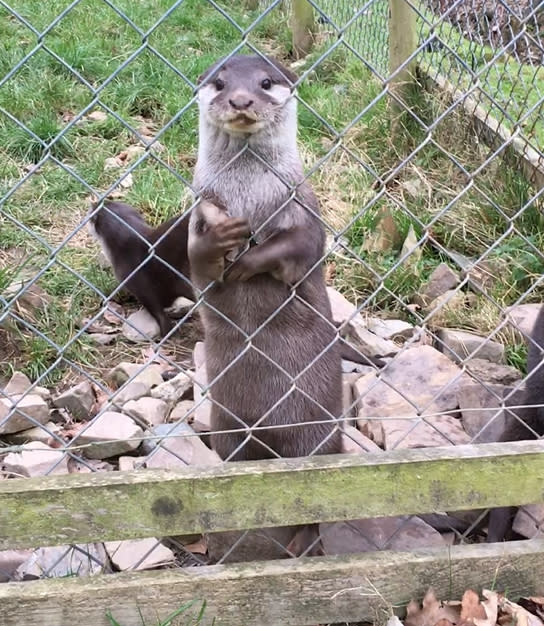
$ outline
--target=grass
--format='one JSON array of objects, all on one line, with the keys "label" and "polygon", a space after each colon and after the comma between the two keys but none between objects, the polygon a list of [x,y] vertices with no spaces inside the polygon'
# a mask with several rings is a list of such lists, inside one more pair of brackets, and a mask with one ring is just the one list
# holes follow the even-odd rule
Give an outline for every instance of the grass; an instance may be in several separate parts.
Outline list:
[{"label": "grass", "polygon": [[[188,615],[188,611],[194,606],[195,600],[186,603],[163,619],[160,619],[152,625],[148,622],[146,622],[139,608],[138,610],[142,626],[197,626],[203,622],[206,606],[205,600],[196,614]],[[116,620],[110,611],[106,614],[111,626],[126,626]],[[214,618],[211,623],[212,625],[216,623]]]},{"label": "grass", "polygon": [[[201,72],[219,57],[233,50],[258,13],[243,10],[243,3],[220,3],[238,27],[204,0],[186,0],[148,34],[149,47],[134,56],[142,44],[142,35],[100,0],[91,0],[74,8],[45,35],[45,44],[0,89],[0,199],[0,244],[0,297],[15,278],[13,268],[24,262],[24,276],[31,277],[45,267],[35,284],[49,296],[44,311],[27,311],[25,319],[43,336],[21,327],[0,330],[1,375],[19,367],[35,378],[48,370],[60,356],[57,348],[69,344],[45,382],[57,383],[70,374],[70,363],[80,364],[94,376],[101,377],[103,368],[139,355],[139,349],[118,341],[114,348],[93,347],[84,335],[73,341],[81,320],[99,312],[103,297],[116,287],[111,272],[98,264],[97,250],[81,227],[92,190],[104,191],[117,181],[121,170],[104,168],[104,162],[137,141],[132,129],[157,132],[192,101],[193,84]],[[469,126],[456,110],[436,126],[430,142],[424,126],[405,118],[402,135],[390,138],[390,117],[380,81],[347,48],[340,46],[322,59],[299,88],[299,143],[307,171],[327,159],[310,177],[330,232],[339,232],[354,254],[330,256],[329,265],[336,286],[357,302],[366,301],[374,312],[415,320],[407,307],[440,261],[455,265],[449,252],[487,260],[496,274],[488,295],[472,294],[470,305],[449,311],[441,322],[486,333],[494,329],[505,306],[515,303],[544,271],[544,231],[537,200],[520,214],[535,192],[518,173],[497,158],[484,165],[490,153],[475,141]],[[163,150],[155,150],[134,170],[132,187],[123,190],[124,200],[138,207],[153,225],[177,213],[182,207],[195,162],[197,110],[193,103],[160,138]],[[38,37],[5,9],[0,9],[0,80],[37,45]],[[286,15],[276,8],[248,34],[249,42],[289,63],[290,39]],[[119,1],[115,4],[143,33],[152,27],[172,4],[171,0]],[[50,0],[38,14],[33,0],[14,0],[10,5],[40,32],[68,5],[62,0]],[[412,226],[418,237],[430,234],[418,258],[400,263],[400,246]],[[384,250],[372,246],[384,210],[391,214],[395,228],[395,244]],[[419,93],[412,105],[427,125],[441,113],[443,104]],[[295,66],[299,73],[309,69],[331,46],[325,27],[312,54]],[[522,348],[505,335],[510,362],[517,365],[522,362]],[[369,14],[365,27],[372,35],[384,19],[379,10]],[[367,54],[377,66],[384,51],[372,42]],[[372,185],[403,163],[396,176],[385,185]],[[528,299],[542,298],[542,290],[531,294]],[[32,176],[25,178],[36,164],[42,164]],[[90,111],[108,114],[87,117]]]}]

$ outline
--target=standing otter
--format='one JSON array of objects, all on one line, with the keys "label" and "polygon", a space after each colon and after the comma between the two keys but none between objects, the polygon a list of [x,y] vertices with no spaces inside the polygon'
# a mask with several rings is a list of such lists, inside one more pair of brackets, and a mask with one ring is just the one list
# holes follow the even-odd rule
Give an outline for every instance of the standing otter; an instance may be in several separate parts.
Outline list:
[{"label": "standing otter", "polygon": [[[526,408],[515,409],[515,415],[509,411],[508,421],[499,441],[518,441],[535,439],[544,435],[544,304],[536,319],[529,342],[527,368],[529,377],[520,403]],[[492,510],[489,515],[488,532],[488,542],[499,542],[510,536],[512,528],[512,523],[517,507],[501,507]]]},{"label": "standing otter", "polygon": [[[341,435],[336,419],[342,414],[341,353],[322,270],[325,241],[317,200],[305,178],[296,143],[297,127],[296,101],[291,88],[297,77],[274,59],[237,55],[208,69],[199,80],[199,148],[193,186],[201,195],[216,198],[227,210],[227,218],[212,225],[199,205],[191,216],[188,249],[192,278],[202,300],[201,314],[205,335],[206,364],[212,402],[211,445],[224,460],[246,460],[341,452]],[[309,527],[272,529],[268,531],[281,543],[297,555],[318,541],[317,524]],[[267,551],[258,532],[250,533],[247,547],[229,555],[229,560],[286,556]],[[211,535],[210,554],[222,554],[236,533]],[[222,261],[231,248],[244,248],[223,274]]]},{"label": "standing otter", "polygon": [[[126,281],[125,286],[158,322],[162,336],[167,335],[173,324],[164,311],[178,297],[194,298],[193,291],[189,278],[190,272],[187,250],[189,215],[176,216],[154,229],[150,227],[133,207],[123,203],[106,200],[96,212],[98,205],[94,204],[92,208],[93,213],[88,224],[91,234],[98,240],[105,255],[112,266],[116,278],[121,282]],[[151,255],[150,246],[156,243],[155,254]]]},{"label": "standing otter", "polygon": [[[191,217],[188,253],[194,285],[204,291],[201,312],[205,335],[206,362],[213,401],[211,445],[224,460],[245,460],[341,452],[341,435],[335,420],[342,412],[340,353],[321,267],[325,237],[315,196],[305,179],[296,143],[296,103],[291,86],[297,77],[276,61],[255,56],[237,55],[210,68],[199,80],[199,147],[194,182],[195,190],[215,196],[227,209],[229,218],[216,225],[201,227],[205,221],[197,209]],[[226,271],[223,283],[209,285],[221,274],[211,275],[207,269],[231,247],[245,243],[252,231],[255,245],[248,247]]]}]

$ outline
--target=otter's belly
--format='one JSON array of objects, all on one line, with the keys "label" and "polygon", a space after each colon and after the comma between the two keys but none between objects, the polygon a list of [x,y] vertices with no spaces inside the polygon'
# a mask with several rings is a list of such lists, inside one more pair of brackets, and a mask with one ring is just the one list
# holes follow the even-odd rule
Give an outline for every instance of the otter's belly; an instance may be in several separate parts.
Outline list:
[{"label": "otter's belly", "polygon": [[233,291],[229,292],[229,303],[217,296],[213,303],[234,325],[215,314],[206,314],[205,326],[206,358],[212,398],[224,407],[225,411],[214,405],[215,427],[222,429],[234,426],[233,420],[227,417],[230,411],[250,426],[265,417],[263,424],[295,423],[339,415],[341,410],[341,376],[340,357],[336,344],[329,348],[336,334],[331,322],[315,312],[320,302],[308,303],[298,298],[291,298],[289,288],[268,278],[268,289],[264,292],[248,282],[236,284],[237,308],[230,307]]}]

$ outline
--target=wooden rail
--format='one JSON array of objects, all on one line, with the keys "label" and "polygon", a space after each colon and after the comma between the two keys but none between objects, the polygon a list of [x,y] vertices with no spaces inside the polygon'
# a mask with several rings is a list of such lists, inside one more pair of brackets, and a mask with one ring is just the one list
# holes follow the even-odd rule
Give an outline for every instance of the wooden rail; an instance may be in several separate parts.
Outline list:
[{"label": "wooden rail", "polygon": [[[238,463],[176,471],[148,470],[0,481],[0,547],[4,549],[266,527],[283,525],[544,502],[544,441],[391,451],[377,455],[343,455]],[[109,624],[105,615],[109,609],[122,626],[140,623],[138,610],[151,625],[189,600],[206,599],[208,617],[217,617],[216,625],[247,625],[312,624],[351,619],[373,619],[384,605],[401,603],[422,595],[431,584],[441,596],[456,595],[468,586],[508,588],[508,593],[544,593],[544,541],[536,540],[506,544],[461,546],[406,553],[378,553],[197,568],[1,584],[2,626],[33,624],[68,626],[76,619],[94,625]]]}]

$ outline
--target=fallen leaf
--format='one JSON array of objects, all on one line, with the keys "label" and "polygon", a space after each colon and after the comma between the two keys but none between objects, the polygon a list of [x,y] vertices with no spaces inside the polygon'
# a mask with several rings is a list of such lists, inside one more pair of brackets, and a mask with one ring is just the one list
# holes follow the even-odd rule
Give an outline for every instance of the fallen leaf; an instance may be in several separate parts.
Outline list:
[{"label": "fallen leaf", "polygon": [[104,311],[103,316],[105,320],[111,324],[116,325],[121,325],[124,321],[124,310],[122,306],[118,304],[110,301]]},{"label": "fallen leaf", "polygon": [[[543,621],[519,605],[504,598],[500,601],[499,606],[501,611],[508,616],[510,623],[514,623],[518,626],[543,626]],[[504,620],[503,623],[508,623],[508,620]]]},{"label": "fallen leaf", "polygon": [[413,263],[417,261],[421,258],[422,251],[422,247],[417,245],[418,241],[413,225],[410,225],[410,227],[401,249],[401,256],[404,256],[405,254],[409,254],[404,263]]},{"label": "fallen leaf", "polygon": [[[456,624],[459,622],[459,611],[457,607],[442,603],[437,599],[433,590],[429,589],[424,598],[422,604],[421,608],[418,602],[413,600],[409,603],[406,609],[406,617],[404,622],[405,626],[434,626],[439,622],[443,620]],[[446,626],[444,622],[443,626]]]},{"label": "fallen leaf", "polygon": [[205,555],[208,549],[207,540],[203,535],[199,540],[193,543],[185,545],[184,548],[188,551],[193,553]]},{"label": "fallen leaf", "polygon": [[62,122],[67,123],[69,122],[75,117],[75,113],[71,111],[65,111],[64,113],[63,111],[61,118]]},{"label": "fallen leaf", "polygon": [[497,622],[498,612],[499,594],[489,590],[483,590],[482,593],[485,599],[481,603],[484,609],[486,615],[485,619],[474,618],[473,621],[476,626],[495,626],[496,622]]},{"label": "fallen leaf", "polygon": [[104,170],[119,168],[123,166],[123,164],[121,160],[116,156],[117,157],[110,157],[105,159],[104,164]]},{"label": "fallen leaf", "polygon": [[86,119],[93,121],[100,122],[105,121],[107,118],[107,114],[102,111],[98,110],[92,112],[86,116]]},{"label": "fallen leaf", "polygon": [[544,597],[534,597],[520,598],[518,604],[531,613],[538,616],[540,619],[544,619]]},{"label": "fallen leaf", "polygon": [[486,619],[486,612],[480,601],[478,594],[472,590],[466,590],[462,597],[461,610],[461,621],[472,621],[475,619]]},{"label": "fallen leaf", "polygon": [[362,248],[368,252],[382,252],[391,250],[399,247],[401,242],[401,233],[394,219],[392,211],[388,206],[380,207],[378,220],[374,229],[370,236],[366,238]]}]

